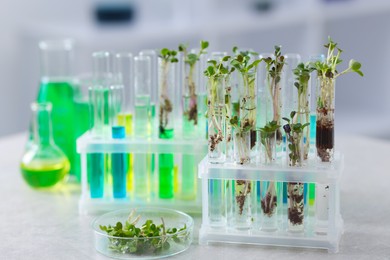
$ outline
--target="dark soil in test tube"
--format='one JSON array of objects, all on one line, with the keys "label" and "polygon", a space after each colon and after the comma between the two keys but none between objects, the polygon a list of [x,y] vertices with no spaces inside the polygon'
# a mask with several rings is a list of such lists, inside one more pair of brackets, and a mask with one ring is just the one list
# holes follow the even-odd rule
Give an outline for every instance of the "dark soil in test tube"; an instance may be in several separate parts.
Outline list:
[{"label": "dark soil in test tube", "polygon": [[238,203],[239,209],[239,214],[242,215],[243,210],[245,203],[247,195],[251,192],[251,184],[249,181],[241,180],[237,180],[236,183],[236,185],[246,185],[245,189],[244,187],[244,192],[241,192],[241,191],[235,196],[236,200],[237,205]]},{"label": "dark soil in test tube", "polygon": [[[288,218],[292,225],[302,225],[304,216],[303,211],[304,204],[303,201],[303,193],[299,194],[300,193],[295,190],[291,190],[289,189],[290,193],[289,191],[288,197],[293,203],[291,204],[293,205],[288,208]],[[297,186],[302,185],[304,184],[298,183],[288,183],[288,185]]]},{"label": "dark soil in test tube", "polygon": [[330,160],[331,153],[330,152],[334,147],[334,126],[333,122],[325,125],[321,124],[321,121],[317,121],[316,132],[316,143],[317,153],[319,157],[320,157],[322,162],[329,162]]},{"label": "dark soil in test tube", "polygon": [[[269,192],[268,191],[266,195],[261,201],[261,207],[263,211],[264,214],[270,217],[272,216],[274,212],[277,205],[277,196],[272,194]],[[274,185],[273,183],[272,185]]]}]

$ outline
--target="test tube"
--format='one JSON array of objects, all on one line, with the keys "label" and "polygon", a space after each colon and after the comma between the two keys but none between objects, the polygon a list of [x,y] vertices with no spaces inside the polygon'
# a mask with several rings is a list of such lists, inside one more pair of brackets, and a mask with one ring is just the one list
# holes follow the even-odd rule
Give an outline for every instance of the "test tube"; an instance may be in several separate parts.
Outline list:
[{"label": "test tube", "polygon": [[[176,86],[175,82],[175,65],[169,61],[159,58],[159,68],[158,72],[159,78],[159,109],[158,113],[159,117],[159,139],[173,139],[174,135],[174,124],[175,106],[174,108]],[[173,198],[174,194],[174,154],[159,154],[159,198]]]},{"label": "test tube", "polygon": [[[126,177],[127,179],[127,171],[126,167],[127,161],[127,154],[123,153],[113,153],[111,156],[111,161],[112,165],[111,168],[112,172],[113,188],[113,198],[125,198],[127,191],[126,185],[127,187]],[[125,127],[121,126],[112,126],[112,139],[125,139]]]},{"label": "test tube", "polygon": [[[126,136],[129,137],[133,134],[133,126],[134,104],[134,72],[133,55],[128,52],[115,53],[114,64],[114,70],[118,83],[123,87],[122,94],[123,96],[121,109],[118,112],[115,117],[117,125],[124,126],[126,132]],[[128,154],[127,161],[127,190],[130,191],[132,190],[133,168],[133,154]]]},{"label": "test tube", "polygon": [[[155,50],[147,49],[148,50],[143,50],[138,54],[141,56],[149,57],[150,61],[150,72],[151,76],[150,80],[151,88],[150,97],[151,95],[150,105],[151,135],[154,139],[158,131],[156,118],[156,108],[158,101],[158,60],[157,58],[158,56]],[[149,154],[148,157],[149,163],[151,166],[151,173],[154,174],[155,168],[155,154]],[[157,188],[153,187],[151,188],[154,190]],[[155,183],[153,180],[153,184]]]},{"label": "test tube", "polygon": [[[143,50],[138,54],[141,56],[149,57],[150,61],[150,70],[151,78],[150,82],[151,86],[151,93],[150,91],[151,98],[150,105],[151,111],[150,111],[152,123],[155,123],[156,110],[156,106],[158,102],[158,73],[157,68],[158,70],[157,58],[157,54],[155,50]],[[152,136],[154,136],[154,134],[152,131]],[[154,130],[154,125],[153,126],[152,130]]]},{"label": "test tube", "polygon": [[[112,81],[112,77],[110,59],[110,52],[96,52],[92,54],[93,62],[93,84],[89,89],[89,94],[91,109],[93,112],[93,122],[92,133],[95,138],[105,138],[106,133],[110,123],[110,91],[109,86]],[[90,180],[90,194],[91,198],[102,198],[104,195],[105,159],[105,155],[102,153],[91,153],[89,156],[89,162],[88,173]]]},{"label": "test tube", "polygon": [[[319,81],[317,81],[317,72],[313,72],[311,73],[310,82],[311,89],[310,112],[310,146],[312,151],[309,152],[314,153],[315,153],[316,139],[316,113],[317,99],[316,92],[318,88],[317,84],[319,84]],[[314,183],[310,183],[309,186],[309,202],[310,208],[314,208],[315,203],[316,191],[316,186]],[[322,62],[325,61],[325,55],[323,54],[316,54],[318,55],[313,55],[309,57],[309,61],[314,63],[318,61]]]},{"label": "test tube", "polygon": [[[285,64],[283,68],[283,74],[282,79],[284,80],[282,90],[282,105],[283,103],[282,112],[282,117],[286,118],[290,118],[290,113],[293,111],[299,112],[297,111],[298,105],[298,92],[296,87],[294,86],[295,78],[293,71],[301,61],[300,55],[295,53],[289,53],[284,55],[285,59]],[[288,195],[288,183],[283,181],[283,203],[286,204]],[[282,131],[283,135],[283,141],[284,147],[288,147],[287,146],[286,136],[284,131]],[[290,158],[286,157],[287,165]],[[283,120],[281,123],[283,125],[287,123]]]},{"label": "test tube", "polygon": [[133,55],[130,53],[124,52],[115,54],[114,63],[114,67],[115,75],[119,84],[116,84],[123,87],[123,102],[122,109],[118,113],[116,117],[118,124],[125,127],[127,136],[132,135],[133,129],[134,100],[135,93],[134,90],[134,74]]},{"label": "test tube", "polygon": [[[151,73],[150,58],[147,56],[137,56],[134,58],[135,78],[135,111],[134,132],[136,137],[141,138],[149,138],[151,135],[151,116],[150,112],[151,106]],[[150,193],[151,166],[149,162],[148,154],[137,153],[133,155],[134,157],[134,167],[133,188],[135,196],[141,198],[147,197]]]}]

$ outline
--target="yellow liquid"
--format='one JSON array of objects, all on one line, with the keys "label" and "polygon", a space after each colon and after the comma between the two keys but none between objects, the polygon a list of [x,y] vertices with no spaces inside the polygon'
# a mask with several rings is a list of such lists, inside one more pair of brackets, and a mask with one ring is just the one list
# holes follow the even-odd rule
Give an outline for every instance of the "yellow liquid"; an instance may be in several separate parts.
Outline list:
[{"label": "yellow liquid", "polygon": [[133,119],[132,114],[129,114],[121,113],[117,115],[117,119],[119,127],[120,126],[124,126],[125,128],[127,138],[128,137],[133,134],[132,119]]},{"label": "yellow liquid", "polygon": [[21,170],[23,177],[27,183],[31,186],[35,188],[44,188],[51,187],[63,180],[65,176],[69,173],[70,168],[70,164],[68,160],[64,159],[63,161],[56,162],[44,161],[46,160],[40,161],[34,161],[28,164],[21,163]]}]

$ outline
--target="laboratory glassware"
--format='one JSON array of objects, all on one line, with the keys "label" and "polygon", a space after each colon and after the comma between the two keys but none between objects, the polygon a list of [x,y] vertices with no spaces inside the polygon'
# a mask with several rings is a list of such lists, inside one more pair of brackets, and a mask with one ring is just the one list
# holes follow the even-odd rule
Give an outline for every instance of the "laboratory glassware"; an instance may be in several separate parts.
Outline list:
[{"label": "laboratory glassware", "polygon": [[48,102],[40,103],[34,102],[31,106],[33,114],[32,128],[33,130],[33,142],[29,145],[28,149],[23,156],[21,164],[21,171],[24,179],[29,185],[35,188],[44,188],[51,187],[64,180],[70,169],[70,164],[68,159],[59,147],[54,143],[51,120],[51,116],[52,104]]}]

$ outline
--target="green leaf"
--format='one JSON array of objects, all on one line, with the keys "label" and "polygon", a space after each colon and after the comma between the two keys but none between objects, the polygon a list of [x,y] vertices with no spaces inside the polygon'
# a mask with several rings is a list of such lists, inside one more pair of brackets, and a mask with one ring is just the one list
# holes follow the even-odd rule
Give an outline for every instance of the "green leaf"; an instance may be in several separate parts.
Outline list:
[{"label": "green leaf", "polygon": [[201,41],[201,49],[205,49],[208,48],[209,44],[209,42],[207,41]]}]

